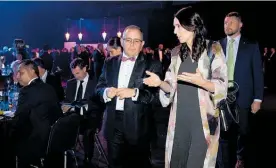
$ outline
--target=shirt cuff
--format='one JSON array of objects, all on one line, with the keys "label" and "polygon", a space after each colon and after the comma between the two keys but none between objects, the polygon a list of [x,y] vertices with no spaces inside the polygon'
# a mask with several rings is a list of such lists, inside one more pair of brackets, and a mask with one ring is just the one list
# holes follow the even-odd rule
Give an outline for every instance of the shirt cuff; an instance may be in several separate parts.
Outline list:
[{"label": "shirt cuff", "polygon": [[139,89],[137,88],[135,88],[136,95],[133,97],[132,96],[132,101],[137,101],[138,99],[139,93]]},{"label": "shirt cuff", "polygon": [[105,103],[112,101],[111,100],[111,99],[107,97],[107,92],[108,88],[107,87],[104,91],[103,95],[103,99]]},{"label": "shirt cuff", "polygon": [[84,105],[85,110],[87,111],[88,109],[88,105]]},{"label": "shirt cuff", "polygon": [[84,115],[84,110],[87,111],[88,109],[88,105],[84,105],[82,108],[81,106],[80,115]]},{"label": "shirt cuff", "polygon": [[254,99],[255,102],[262,102],[262,100],[258,99]]}]

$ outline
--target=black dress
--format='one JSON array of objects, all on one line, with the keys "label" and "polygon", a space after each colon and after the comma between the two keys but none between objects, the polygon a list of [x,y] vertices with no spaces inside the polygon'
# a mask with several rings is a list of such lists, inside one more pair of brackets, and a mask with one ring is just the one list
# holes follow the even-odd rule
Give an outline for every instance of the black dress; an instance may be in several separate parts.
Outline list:
[{"label": "black dress", "polygon": [[[175,132],[172,152],[171,161],[171,168],[202,168],[206,157],[207,145],[204,134],[200,112],[198,94],[198,86],[182,81],[178,81],[177,90],[177,104],[176,119]],[[178,73],[179,75],[183,72],[195,73],[197,66],[197,62],[192,62],[191,58],[187,57],[181,64]]]}]

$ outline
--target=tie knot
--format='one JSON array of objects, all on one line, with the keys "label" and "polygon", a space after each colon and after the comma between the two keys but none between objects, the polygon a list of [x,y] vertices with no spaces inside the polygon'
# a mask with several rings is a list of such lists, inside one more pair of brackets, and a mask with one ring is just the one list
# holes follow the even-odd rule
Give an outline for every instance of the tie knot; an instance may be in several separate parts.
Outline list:
[{"label": "tie knot", "polygon": [[81,80],[80,83],[81,84],[85,81]]},{"label": "tie knot", "polygon": [[122,61],[124,62],[129,60],[130,61],[135,61],[137,59],[134,57],[122,57]]},{"label": "tie knot", "polygon": [[230,44],[233,44],[235,41],[235,39],[231,39],[230,42]]}]

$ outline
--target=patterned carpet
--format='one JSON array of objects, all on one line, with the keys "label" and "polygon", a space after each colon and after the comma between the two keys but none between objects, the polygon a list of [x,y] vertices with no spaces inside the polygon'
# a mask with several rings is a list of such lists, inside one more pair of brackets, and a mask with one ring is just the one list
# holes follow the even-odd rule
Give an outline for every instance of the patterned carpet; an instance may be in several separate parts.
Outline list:
[{"label": "patterned carpet", "polygon": [[[271,93],[266,90],[262,108],[255,116],[255,119],[253,129],[254,134],[252,138],[254,138],[255,142],[255,152],[251,153],[258,159],[258,163],[263,163],[264,161],[269,165],[274,163],[274,159],[269,153],[275,151],[276,147],[276,138],[273,138],[272,133],[276,131],[276,126],[274,123],[276,119],[276,95]],[[152,163],[154,168],[164,168],[164,156],[167,127],[167,125],[169,114],[169,108],[159,108],[159,107],[154,110],[156,110],[155,119],[155,123],[157,131],[157,141],[152,146]],[[93,163],[102,168],[106,168],[107,166],[102,157],[100,157],[98,151],[95,150],[95,156],[93,159]],[[106,151],[106,143],[104,138],[99,133],[99,137],[103,147]]]},{"label": "patterned carpet", "polygon": [[[271,155],[270,153],[274,153],[276,150],[276,137],[273,135],[276,129],[276,123],[275,125],[276,115],[276,96],[266,91],[264,100],[262,110],[255,115],[254,128],[254,136],[252,137],[255,142],[255,149],[252,153],[255,157],[259,164],[258,168],[269,167],[273,167],[275,163],[275,155]],[[157,138],[156,142],[152,144],[152,162],[154,168],[164,168],[164,155],[166,135],[167,129],[167,125],[169,113],[169,108],[157,108],[155,115],[155,124],[157,131]],[[77,146],[76,154],[78,162],[79,167],[82,168],[86,167],[93,168],[107,168],[106,162],[98,147],[95,147],[94,158],[93,156],[92,163],[96,166],[85,166],[82,161],[84,157],[83,148],[82,144],[81,139]],[[7,151],[10,151],[9,146],[5,145],[0,149],[2,150],[0,160],[0,167],[7,168],[14,168],[15,162],[14,158],[9,157],[10,153]],[[100,131],[99,136],[102,148],[106,151],[106,142]],[[75,166],[74,161],[70,156],[68,159],[68,168],[74,168]],[[1,144],[4,144],[8,142],[3,142],[4,139],[0,139]],[[2,131],[0,135],[6,133]],[[271,166],[265,166],[262,164],[269,165]],[[4,137],[4,135],[0,136]],[[7,165],[10,164],[10,166]]]}]

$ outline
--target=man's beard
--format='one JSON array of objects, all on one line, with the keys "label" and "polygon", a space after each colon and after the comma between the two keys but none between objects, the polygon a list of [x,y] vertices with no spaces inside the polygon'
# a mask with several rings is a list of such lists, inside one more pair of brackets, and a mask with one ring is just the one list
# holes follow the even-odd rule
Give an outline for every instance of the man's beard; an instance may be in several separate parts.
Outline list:
[{"label": "man's beard", "polygon": [[238,30],[234,31],[226,32],[224,33],[228,36],[232,36],[238,32]]}]

